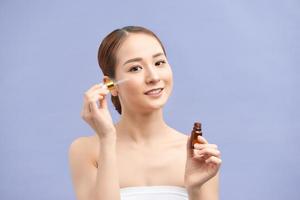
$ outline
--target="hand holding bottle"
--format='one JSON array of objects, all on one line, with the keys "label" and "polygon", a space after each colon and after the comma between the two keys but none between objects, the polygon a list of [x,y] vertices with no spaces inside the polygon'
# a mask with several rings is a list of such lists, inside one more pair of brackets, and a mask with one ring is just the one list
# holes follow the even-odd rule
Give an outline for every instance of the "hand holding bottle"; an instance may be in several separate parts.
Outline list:
[{"label": "hand holding bottle", "polygon": [[217,144],[211,144],[202,136],[201,123],[195,123],[192,133],[187,142],[187,157],[185,173],[185,184],[187,189],[191,191],[198,191],[201,186],[206,182],[217,174],[221,165],[222,160],[221,159],[221,153],[218,148]]}]

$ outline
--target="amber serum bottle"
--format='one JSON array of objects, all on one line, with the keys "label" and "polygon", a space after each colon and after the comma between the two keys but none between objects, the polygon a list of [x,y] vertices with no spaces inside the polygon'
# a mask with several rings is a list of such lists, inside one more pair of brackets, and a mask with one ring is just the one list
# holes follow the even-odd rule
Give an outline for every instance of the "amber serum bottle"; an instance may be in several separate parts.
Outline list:
[{"label": "amber serum bottle", "polygon": [[199,142],[197,138],[199,135],[202,136],[202,130],[201,123],[199,122],[195,122],[194,125],[193,129],[191,133],[191,142],[192,148],[194,148],[194,144],[196,143],[200,143]]}]

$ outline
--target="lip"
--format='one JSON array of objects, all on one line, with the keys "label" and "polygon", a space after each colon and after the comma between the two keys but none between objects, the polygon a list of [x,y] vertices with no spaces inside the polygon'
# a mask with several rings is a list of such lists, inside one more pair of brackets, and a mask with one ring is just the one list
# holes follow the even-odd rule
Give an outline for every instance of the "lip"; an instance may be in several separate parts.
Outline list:
[{"label": "lip", "polygon": [[[149,96],[147,97],[156,98],[160,98],[162,96],[164,88],[156,88],[161,90],[157,93],[151,93],[153,94],[149,93],[150,94],[145,93],[145,95]],[[148,92],[151,91],[150,89]]]},{"label": "lip", "polygon": [[162,87],[158,87],[160,88],[155,88],[147,91],[143,94],[149,95],[147,93],[153,90],[156,90],[161,89],[160,93],[162,91],[163,91],[164,88]]}]

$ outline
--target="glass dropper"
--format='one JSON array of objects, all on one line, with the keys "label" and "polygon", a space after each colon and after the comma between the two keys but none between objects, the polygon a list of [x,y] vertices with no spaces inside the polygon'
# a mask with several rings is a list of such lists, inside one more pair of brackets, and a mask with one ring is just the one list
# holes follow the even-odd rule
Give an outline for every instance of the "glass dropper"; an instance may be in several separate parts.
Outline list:
[{"label": "glass dropper", "polygon": [[112,91],[111,90],[115,89],[115,86],[125,82],[129,80],[128,78],[123,79],[119,80],[117,80],[117,81],[110,78],[106,76],[105,76],[103,80],[104,80],[103,83],[100,83],[101,86],[106,85],[108,89],[108,90]]}]

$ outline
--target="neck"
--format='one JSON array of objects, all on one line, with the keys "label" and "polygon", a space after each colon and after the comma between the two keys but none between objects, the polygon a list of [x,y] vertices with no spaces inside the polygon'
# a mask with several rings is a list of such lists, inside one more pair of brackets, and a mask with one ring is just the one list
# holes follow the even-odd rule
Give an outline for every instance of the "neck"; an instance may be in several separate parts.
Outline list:
[{"label": "neck", "polygon": [[155,144],[155,142],[164,139],[168,138],[170,135],[170,129],[164,121],[163,117],[162,108],[157,110],[146,114],[144,113],[142,114],[126,112],[122,113],[120,120],[116,125],[117,133],[117,137],[125,141],[143,145],[151,144]]}]

